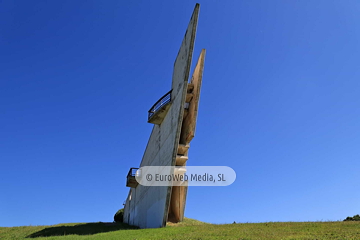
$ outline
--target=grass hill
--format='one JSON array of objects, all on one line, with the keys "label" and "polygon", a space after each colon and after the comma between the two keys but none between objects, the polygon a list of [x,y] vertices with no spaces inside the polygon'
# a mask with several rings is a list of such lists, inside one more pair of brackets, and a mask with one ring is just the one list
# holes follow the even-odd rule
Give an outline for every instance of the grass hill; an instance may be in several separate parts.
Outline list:
[{"label": "grass hill", "polygon": [[79,240],[80,239],[147,239],[355,239],[360,239],[360,222],[279,222],[257,223],[223,224],[219,225],[215,224],[210,224],[187,218],[182,223],[176,224],[169,223],[166,228],[152,229],[138,229],[127,224],[113,223],[78,223],[62,224],[45,226],[0,227],[0,239],[29,239],[34,238],[39,239],[64,239],[68,240],[73,239]]}]

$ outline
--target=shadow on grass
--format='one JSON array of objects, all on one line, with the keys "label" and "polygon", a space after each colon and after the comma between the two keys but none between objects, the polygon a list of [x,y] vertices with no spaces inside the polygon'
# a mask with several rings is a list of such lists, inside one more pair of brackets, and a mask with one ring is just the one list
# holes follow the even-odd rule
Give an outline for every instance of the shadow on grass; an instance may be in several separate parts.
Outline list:
[{"label": "shadow on grass", "polygon": [[27,238],[46,237],[54,236],[75,235],[90,235],[94,234],[107,232],[121,230],[134,229],[138,229],[137,227],[128,225],[129,224],[121,223],[104,223],[101,222],[97,223],[90,223],[80,224],[72,226],[64,226],[48,227],[40,231],[33,233],[26,237]]}]

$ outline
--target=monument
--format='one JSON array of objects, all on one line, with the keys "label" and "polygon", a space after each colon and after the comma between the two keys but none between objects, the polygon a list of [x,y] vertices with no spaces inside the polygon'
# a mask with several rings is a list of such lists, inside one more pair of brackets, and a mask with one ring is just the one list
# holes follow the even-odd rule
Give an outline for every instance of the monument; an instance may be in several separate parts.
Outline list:
[{"label": "monument", "polygon": [[[154,125],[144,154],[139,167],[148,166],[185,166],[188,160],[188,153],[191,141],[195,134],[201,85],[204,66],[205,54],[205,49],[202,50],[199,57],[190,81],[189,80],[190,72],[200,5],[196,4],[179,51],[174,64],[171,89],[154,104],[150,109],[148,113],[148,122]],[[124,222],[142,228],[153,228],[164,227],[168,221],[173,222],[181,222],[184,217],[185,206],[187,193],[187,186],[145,186],[138,184],[135,178],[137,168],[131,168],[127,176],[126,186],[130,187],[129,193],[124,206]]]}]

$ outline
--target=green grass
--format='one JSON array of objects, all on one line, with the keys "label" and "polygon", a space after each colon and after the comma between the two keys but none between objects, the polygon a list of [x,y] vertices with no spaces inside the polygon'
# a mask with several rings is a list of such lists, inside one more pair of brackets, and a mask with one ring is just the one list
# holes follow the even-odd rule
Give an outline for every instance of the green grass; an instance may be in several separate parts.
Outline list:
[{"label": "green grass", "polygon": [[185,219],[184,222],[177,224],[170,224],[166,228],[154,229],[138,229],[125,224],[89,223],[83,223],[61,224],[49,226],[33,226],[11,227],[0,227],[0,239],[21,239],[25,238],[48,239],[128,239],[319,239],[360,239],[360,222],[280,222],[258,223],[224,224],[220,225],[204,223],[193,219]]}]

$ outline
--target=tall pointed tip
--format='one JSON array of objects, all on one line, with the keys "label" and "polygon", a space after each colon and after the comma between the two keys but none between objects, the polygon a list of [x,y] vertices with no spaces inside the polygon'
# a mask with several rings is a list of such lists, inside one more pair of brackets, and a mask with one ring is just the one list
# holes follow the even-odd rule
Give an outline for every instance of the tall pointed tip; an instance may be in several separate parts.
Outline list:
[{"label": "tall pointed tip", "polygon": [[200,4],[198,3],[196,3],[194,10],[195,11],[197,11],[198,13],[200,6]]}]

